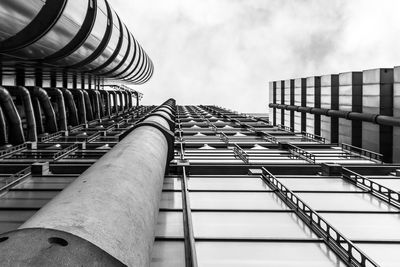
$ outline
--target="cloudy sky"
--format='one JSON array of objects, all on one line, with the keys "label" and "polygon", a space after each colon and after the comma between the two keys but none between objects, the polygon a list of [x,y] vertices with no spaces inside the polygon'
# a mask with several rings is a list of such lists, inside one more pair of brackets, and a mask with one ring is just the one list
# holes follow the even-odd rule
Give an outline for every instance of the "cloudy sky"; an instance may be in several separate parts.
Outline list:
[{"label": "cloudy sky", "polygon": [[135,88],[144,93],[143,104],[158,104],[170,97],[175,98],[179,104],[214,104],[234,109],[243,112],[267,112],[268,81],[382,67],[391,67],[400,65],[400,1],[396,0],[108,0],[150,56],[155,64],[155,72],[153,78],[146,84]]}]

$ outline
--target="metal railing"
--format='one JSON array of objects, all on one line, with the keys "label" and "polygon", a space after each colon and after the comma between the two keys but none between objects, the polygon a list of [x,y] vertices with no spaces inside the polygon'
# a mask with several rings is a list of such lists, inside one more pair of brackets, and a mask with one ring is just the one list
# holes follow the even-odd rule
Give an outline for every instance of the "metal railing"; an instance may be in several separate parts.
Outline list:
[{"label": "metal railing", "polygon": [[277,138],[274,136],[266,132],[261,132],[263,136],[264,139],[269,142],[277,144],[275,143],[279,143],[277,141]]},{"label": "metal railing", "polygon": [[305,150],[304,149],[291,144],[289,144],[288,150],[291,154],[308,162],[314,164],[315,162],[315,155]]},{"label": "metal railing", "polygon": [[24,144],[16,145],[18,146],[13,146],[5,150],[0,151],[0,158],[3,158],[9,155],[13,154],[22,150],[27,149],[27,145],[25,142]]},{"label": "metal railing", "polygon": [[236,158],[240,158],[245,164],[249,164],[249,156],[241,147],[236,144],[234,144],[233,150],[235,157]]},{"label": "metal railing", "polygon": [[343,151],[347,151],[351,154],[353,153],[361,157],[367,158],[368,159],[372,161],[377,161],[375,162],[383,163],[383,155],[372,151],[354,146],[344,143],[343,144],[342,142],[341,147]]},{"label": "metal railing", "polygon": [[225,133],[221,132],[219,134],[220,139],[227,145],[229,145],[229,139]]},{"label": "metal railing", "polygon": [[31,174],[31,167],[29,166],[16,173],[2,179],[1,178],[0,189],[0,194],[2,194],[7,191],[9,191],[7,190],[21,181],[21,180],[25,178]]},{"label": "metal railing", "polygon": [[54,133],[46,135],[46,136],[39,137],[38,140],[40,142],[44,142],[57,138],[62,136],[62,132],[59,131],[59,132]]},{"label": "metal railing", "polygon": [[326,139],[325,138],[318,135],[317,135],[303,131],[301,133],[303,137],[309,140],[315,141],[321,143],[325,144],[326,143]]},{"label": "metal railing", "polygon": [[285,203],[295,212],[297,216],[313,230],[318,236],[322,238],[329,247],[345,262],[350,266],[358,266],[362,267],[367,266],[373,266],[378,267],[379,265],[372,260],[359,249],[348,239],[331,225],[295,194],[285,186],[271,173],[264,167],[262,169],[262,177],[264,180]]},{"label": "metal railing", "polygon": [[53,155],[53,160],[58,160],[63,157],[64,157],[69,154],[78,149],[78,144],[74,144],[72,145],[67,147],[61,150]]},{"label": "metal railing", "polygon": [[293,132],[293,128],[291,127],[279,124],[277,126],[279,130],[281,130],[289,132]]},{"label": "metal railing", "polygon": [[368,192],[382,200],[389,203],[397,208],[400,208],[400,193],[384,186],[371,180],[370,179],[359,174],[346,168],[342,168],[342,177],[348,180],[353,183],[360,188]]}]

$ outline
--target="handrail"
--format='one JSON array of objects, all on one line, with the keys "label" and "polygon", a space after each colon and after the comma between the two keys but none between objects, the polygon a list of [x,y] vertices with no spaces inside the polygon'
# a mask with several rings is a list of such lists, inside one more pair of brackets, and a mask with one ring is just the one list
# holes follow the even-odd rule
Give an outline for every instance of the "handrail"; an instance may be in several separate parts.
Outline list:
[{"label": "handrail", "polygon": [[45,142],[55,138],[57,138],[61,136],[62,136],[62,132],[60,131],[50,134],[40,137],[39,138],[39,142]]},{"label": "handrail", "polygon": [[291,127],[279,124],[277,125],[278,129],[289,132],[293,132],[293,128]]},{"label": "handrail", "polygon": [[24,144],[16,145],[18,146],[13,146],[5,150],[0,151],[0,158],[4,158],[4,157],[9,155],[20,151],[27,148],[27,144],[25,142]]},{"label": "handrail", "polygon": [[249,155],[239,146],[235,143],[233,149],[233,153],[234,151],[235,158],[240,158],[245,164],[249,164]]},{"label": "handrail", "polygon": [[229,139],[225,133],[224,132],[220,132],[219,135],[220,139],[227,145],[229,145]]},{"label": "handrail", "polygon": [[10,188],[14,185],[18,183],[23,179],[27,177],[27,176],[31,174],[31,166],[29,166],[17,172],[18,173],[13,174],[8,177],[2,179],[2,183],[4,182],[5,184],[0,187],[0,194],[2,194],[6,192]]},{"label": "handrail", "polygon": [[291,154],[300,158],[307,161],[308,162],[314,164],[315,162],[315,155],[307,151],[302,148],[296,146],[292,144],[288,144],[288,150]]},{"label": "handrail", "polygon": [[264,180],[285,203],[296,213],[298,217],[314,231],[318,236],[323,238],[325,242],[342,260],[352,266],[354,265],[362,267],[367,266],[373,266],[378,267],[379,265],[367,256],[348,239],[331,225],[295,194],[285,186],[272,174],[266,168],[262,167],[262,177]]},{"label": "handrail", "polygon": [[269,142],[274,143],[276,144],[277,142],[277,138],[274,136],[266,132],[261,132],[264,138],[265,139]]},{"label": "handrail", "polygon": [[78,144],[74,143],[76,144],[74,144],[63,149],[53,155],[53,160],[55,161],[69,154],[78,149]]},{"label": "handrail", "polygon": [[312,141],[316,141],[324,144],[326,143],[326,139],[324,137],[310,133],[303,131],[301,133],[303,137],[308,138],[306,139],[311,139]]},{"label": "handrail", "polygon": [[347,151],[351,153],[355,153],[362,157],[364,157],[372,161],[378,161],[379,163],[383,163],[383,155],[366,149],[361,148],[351,145],[344,143],[342,143],[341,146],[342,150]]},{"label": "handrail", "polygon": [[89,136],[86,140],[86,142],[90,142],[94,140],[101,135],[101,132],[97,132]]},{"label": "handrail", "polygon": [[360,188],[368,192],[382,200],[397,208],[400,208],[400,193],[373,181],[368,178],[361,175],[353,171],[346,168],[342,168],[342,177],[348,180]]}]

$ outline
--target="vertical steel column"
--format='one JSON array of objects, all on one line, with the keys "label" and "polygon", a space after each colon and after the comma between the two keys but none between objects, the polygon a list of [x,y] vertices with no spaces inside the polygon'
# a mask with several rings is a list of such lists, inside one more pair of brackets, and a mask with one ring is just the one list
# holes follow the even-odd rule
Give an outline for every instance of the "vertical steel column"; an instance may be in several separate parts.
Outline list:
[{"label": "vertical steel column", "polygon": [[[275,82],[269,82],[269,103],[276,103],[275,90]],[[274,126],[276,123],[276,108],[270,108],[269,111],[269,122],[273,124]]]},{"label": "vertical steel column", "polygon": [[[393,116],[396,117],[400,117],[400,67],[395,67],[394,70],[394,79],[393,100]],[[400,163],[400,127],[394,127],[393,132],[393,162]]]},{"label": "vertical steel column", "polygon": [[0,261],[3,266],[52,266],[57,265],[82,266],[120,266],[124,264],[130,266],[149,266],[166,165],[174,156],[174,125],[169,122],[175,119],[175,100],[170,99],[161,106],[167,108],[152,113],[134,127],[132,131],[119,143],[18,229],[0,236]]},{"label": "vertical steel column", "polygon": [[[339,109],[338,102],[338,87],[339,77],[338,74],[326,75],[321,76],[321,109],[331,109],[335,110]],[[338,143],[338,117],[332,117],[321,115],[321,137],[325,138],[329,143]]]}]

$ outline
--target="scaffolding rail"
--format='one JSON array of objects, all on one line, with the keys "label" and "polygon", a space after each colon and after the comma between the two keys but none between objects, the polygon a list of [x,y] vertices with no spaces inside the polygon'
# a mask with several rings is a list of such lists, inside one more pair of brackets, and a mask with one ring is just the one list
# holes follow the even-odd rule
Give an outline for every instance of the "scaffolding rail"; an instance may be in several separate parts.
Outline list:
[{"label": "scaffolding rail", "polygon": [[316,160],[316,159],[315,155],[307,151],[302,148],[296,146],[292,144],[288,144],[288,151],[294,156],[298,158],[300,158],[310,163],[315,164]]},{"label": "scaffolding rail", "polygon": [[301,133],[303,137],[309,140],[315,141],[320,143],[324,144],[326,143],[326,139],[325,138],[318,135],[317,135],[303,131]]},{"label": "scaffolding rail", "polygon": [[270,172],[266,168],[262,167],[262,178],[287,205],[294,210],[294,211],[302,220],[305,223],[319,236],[323,239],[328,246],[345,262],[350,266],[355,266],[362,267],[371,266],[378,267],[379,265],[372,260],[359,249],[348,239],[331,225],[294,193],[285,186]]},{"label": "scaffolding rail", "polygon": [[348,180],[360,188],[368,192],[382,200],[397,208],[400,208],[400,193],[384,186],[371,180],[370,179],[359,174],[346,168],[342,168],[342,177]]},{"label": "scaffolding rail", "polygon": [[245,164],[249,164],[249,155],[239,146],[235,143],[233,147],[233,151],[235,156],[235,158],[240,158]]},{"label": "scaffolding rail", "polygon": [[79,146],[78,144],[74,144],[72,145],[67,147],[61,150],[53,155],[53,160],[55,161],[60,159],[73,152],[79,148]]},{"label": "scaffolding rail", "polygon": [[0,153],[0,158],[3,158],[10,155],[25,149],[27,149],[27,145],[26,143],[18,145],[14,146],[13,146],[5,150],[1,150]]},{"label": "scaffolding rail", "polygon": [[375,161],[382,164],[383,162],[383,155],[372,151],[354,146],[344,143],[341,144],[341,149],[350,153],[351,154],[355,154],[361,157],[367,158],[368,159],[372,161]]},{"label": "scaffolding rail", "polygon": [[30,175],[31,175],[31,166],[29,166],[17,172],[18,173],[13,174],[8,177],[2,178],[0,184],[0,195],[6,192],[12,187],[17,184]]}]

